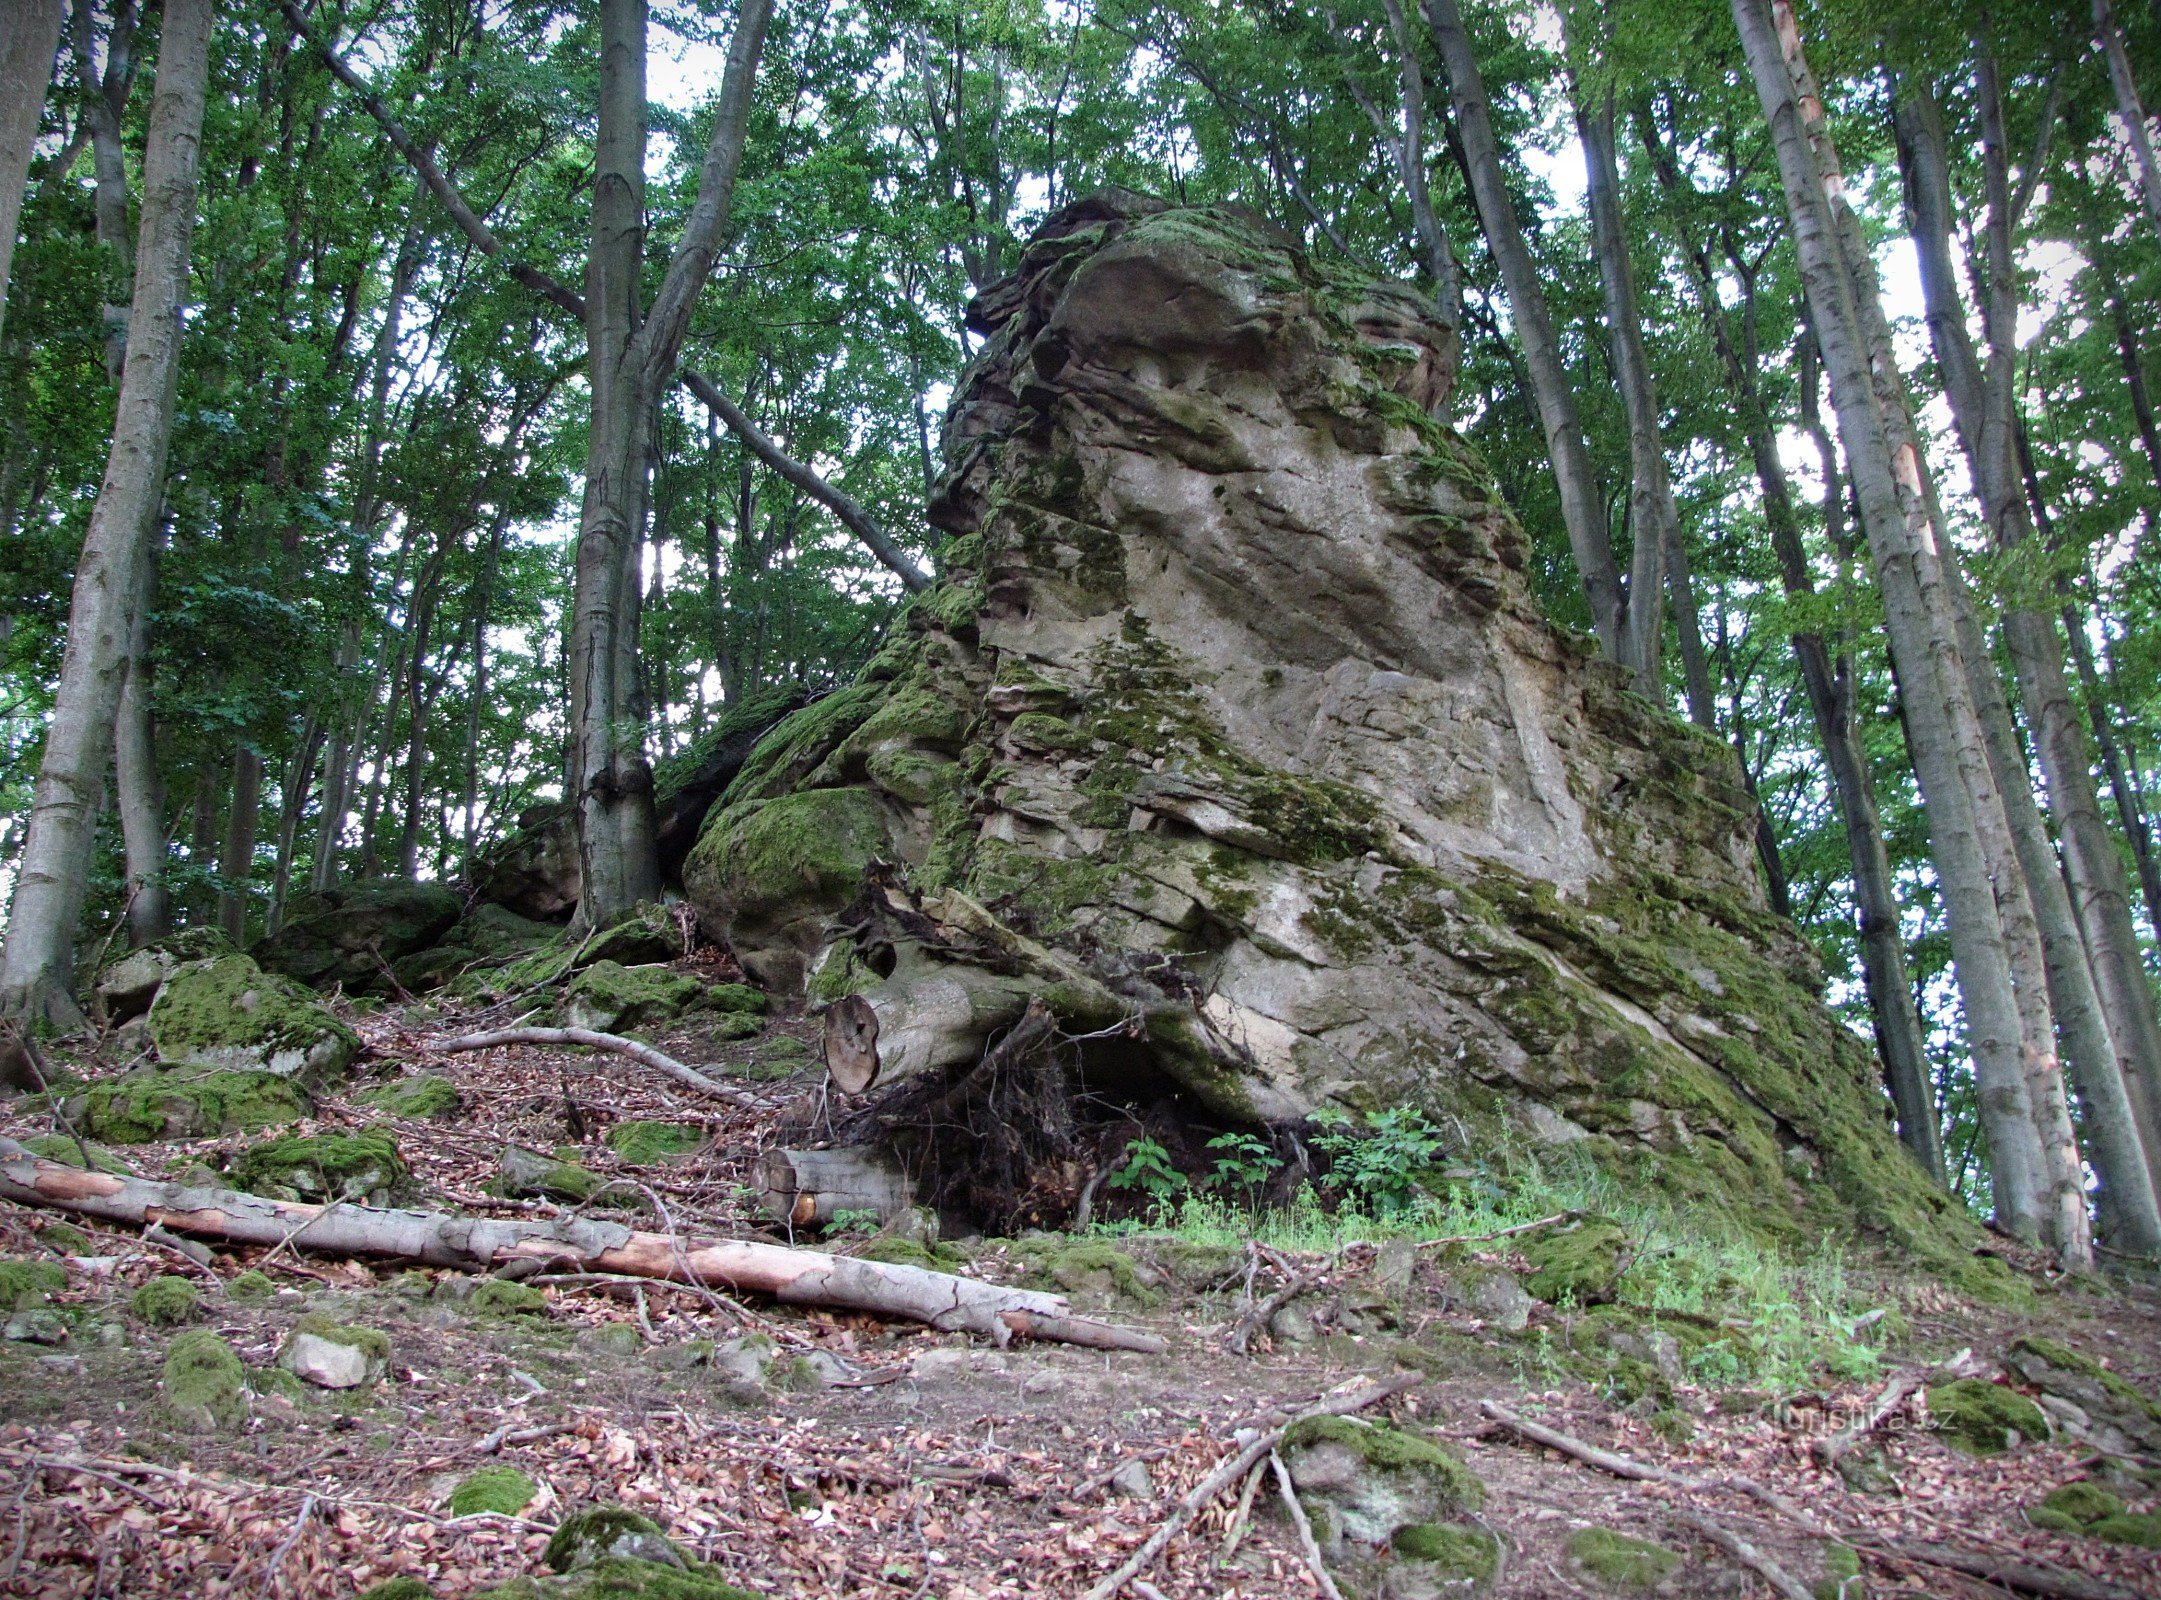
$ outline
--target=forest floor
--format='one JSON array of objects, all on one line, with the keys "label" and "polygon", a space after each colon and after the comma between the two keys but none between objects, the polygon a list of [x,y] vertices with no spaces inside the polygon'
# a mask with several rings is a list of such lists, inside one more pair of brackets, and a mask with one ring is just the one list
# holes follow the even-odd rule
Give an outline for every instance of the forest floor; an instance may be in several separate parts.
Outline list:
[{"label": "forest floor", "polygon": [[[550,1282],[540,1312],[476,1313],[460,1275],[254,1249],[222,1251],[200,1265],[167,1244],[83,1222],[91,1242],[63,1253],[36,1237],[56,1216],[0,1203],[0,1257],[64,1263],[64,1344],[0,1344],[0,1595],[343,1597],[402,1573],[451,1599],[534,1572],[557,1519],[592,1502],[636,1507],[731,1580],[773,1597],[1080,1595],[1140,1544],[1232,1449],[1238,1423],[1366,1375],[1423,1374],[1387,1410],[1457,1449],[1487,1486],[1482,1522],[1503,1541],[1497,1594],[1554,1597],[1628,1592],[1573,1553],[1587,1527],[1653,1540],[1683,1557],[1660,1594],[1742,1596],[1773,1591],[1688,1516],[1707,1517],[1809,1587],[1826,1580],[1834,1533],[1861,1546],[1866,1593],[2001,1594],[2006,1590],[1874,1542],[1928,1541],[2029,1564],[2023,1585],[2073,1594],[2161,1595],[2161,1553],[2032,1527],[2025,1510],[2098,1464],[2071,1444],[2038,1442],[1975,1458],[1924,1425],[1882,1431],[1865,1488],[1818,1466],[1809,1447],[1902,1372],[1954,1362],[1989,1374],[2012,1337],[2035,1328],[2105,1361],[2146,1395],[2161,1393],[2161,1297],[2148,1289],[2040,1285],[2038,1310],[1977,1305],[1895,1269],[1851,1265],[1849,1291],[1878,1299],[1897,1329],[1874,1373],[1778,1391],[1678,1382],[1655,1416],[1553,1360],[1579,1314],[1540,1304],[1523,1333],[1501,1332],[1444,1292],[1443,1260],[1519,1264],[1506,1238],[1416,1253],[1416,1268],[1373,1293],[1384,1255],[1368,1243],[1284,1259],[1316,1276],[1288,1338],[1226,1348],[1252,1285],[1240,1267],[1195,1279],[1171,1235],[1116,1238],[1154,1286],[1070,1273],[1076,1307],[1162,1333],[1169,1351],[1151,1356],[1022,1343],[1003,1350],[906,1324],[724,1301],[662,1284]],[[422,1007],[355,1014],[369,1048],[344,1097],[321,1100],[317,1129],[390,1128],[430,1207],[547,1216],[551,1203],[490,1196],[503,1144],[572,1146],[596,1173],[618,1170],[603,1133],[626,1117],[700,1124],[709,1137],[699,1151],[637,1173],[649,1211],[687,1236],[771,1237],[744,1188],[762,1135],[787,1103],[818,1091],[818,1069],[754,1081],[773,1046],[664,1034],[678,1055],[767,1092],[772,1110],[714,1110],[627,1059],[521,1046],[447,1057],[433,1047],[479,1020]],[[215,1329],[252,1369],[268,1369],[293,1322],[310,1311],[382,1330],[393,1350],[385,1380],[340,1394],[265,1383],[238,1427],[185,1432],[160,1403],[165,1330],[130,1312],[129,1295],[153,1276],[178,1272],[203,1287],[193,1326]],[[1297,1537],[1266,1481],[1232,1559],[1220,1559],[1236,1499],[1210,1505],[1129,1590],[1144,1598],[1313,1596]],[[1516,1409],[1576,1439],[1696,1481],[1751,1477],[1772,1496],[1626,1480],[1523,1440],[1481,1415],[1481,1401]],[[392,1119],[350,1096],[416,1066],[451,1077],[469,1109],[443,1121]],[[519,1515],[452,1516],[449,1491],[491,1462],[517,1467],[540,1491]],[[121,1151],[138,1173],[166,1176],[233,1153],[239,1140]],[[1017,1281],[1042,1251],[970,1241],[966,1272]],[[759,1378],[712,1352],[747,1332],[778,1347]],[[0,1108],[0,1135],[43,1135],[49,1119]],[[223,1291],[250,1266],[276,1286],[252,1301]],[[2154,1509],[2154,1480],[2115,1482],[2133,1512]],[[779,1018],[772,1031],[809,1039],[809,1024]],[[1285,1281],[1264,1262],[1259,1294]]]}]

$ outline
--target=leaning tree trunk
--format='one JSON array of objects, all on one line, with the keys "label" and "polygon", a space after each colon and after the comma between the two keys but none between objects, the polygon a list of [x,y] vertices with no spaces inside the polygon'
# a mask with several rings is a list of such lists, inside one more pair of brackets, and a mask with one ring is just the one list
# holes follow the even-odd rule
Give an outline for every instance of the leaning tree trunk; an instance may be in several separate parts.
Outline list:
[{"label": "leaning tree trunk", "polygon": [[[1986,754],[1959,653],[1957,633],[1928,521],[1899,478],[1917,483],[1921,464],[1911,451],[1894,454],[1858,300],[1872,262],[1848,262],[1787,55],[1800,47],[1790,10],[1774,18],[1771,0],[1732,0],[1732,12],[1772,135],[1808,300],[1831,379],[1834,404],[1881,589],[1892,656],[1899,669],[1915,768],[1923,792],[1937,870],[1949,912],[1953,951],[1990,1153],[1996,1219],[2009,1233],[2032,1240],[2057,1230],[2049,1209],[2053,1176],[2026,1069],[2026,1023],[2016,996],[2012,953],[1997,909],[1990,865],[1977,834],[1983,807],[2001,805],[1989,781]],[[2065,1252],[2083,1261],[2083,1247]]]},{"label": "leaning tree trunk", "polygon": [[209,0],[167,0],[146,149],[132,329],[106,469],[77,567],[60,679],[26,834],[0,973],[0,1007],[72,1029],[83,1020],[72,995],[72,947],[87,889],[93,833],[144,569],[142,550],[160,494],[171,428],[195,204],[212,6]]},{"label": "leaning tree trunk", "polygon": [[0,320],[4,316],[11,261],[32,155],[47,90],[53,77],[61,17],[59,0],[0,0]]},{"label": "leaning tree trunk", "polygon": [[[2101,1180],[2100,1209],[2118,1248],[2139,1254],[2161,1253],[2161,1217],[2152,1162],[2161,1137],[2139,1092],[2152,1084],[2152,1064],[2140,1050],[2155,1034],[2151,1000],[2137,961],[2120,861],[2101,821],[2082,732],[2064,684],[2061,646],[2045,613],[2014,605],[2006,616],[2005,633],[2021,683],[2027,716],[2065,831],[2065,859],[2075,875],[2080,868],[2077,822],[2098,827],[2113,870],[2138,993],[2134,999],[2103,979],[2118,930],[2092,916],[2081,927],[2031,791],[2025,757],[1991,666],[1975,691],[2044,938],[2052,1000],[2082,1099],[2090,1156]],[[1939,115],[1924,88],[1902,85],[1896,116],[1912,237],[1916,241],[1930,333],[1982,510],[2001,549],[2032,544],[2034,533],[2016,460],[2015,357],[2016,288],[2013,274],[2011,198],[1992,63],[1984,58],[1980,72],[1990,213],[1985,226],[1984,324],[1991,349],[1985,371],[1972,345],[1951,253],[1952,207],[1948,162]],[[1966,659],[1987,662],[1986,644],[1968,606],[1964,611]]]},{"label": "leaning tree trunk", "polygon": [[144,572],[138,580],[138,600],[122,689],[116,712],[115,749],[115,789],[123,836],[126,878],[126,916],[131,947],[139,948],[171,931],[171,903],[165,875],[167,846],[164,822],[164,788],[156,757],[149,635],[155,588],[154,540],[143,541]]},{"label": "leaning tree trunk", "polygon": [[106,367],[114,382],[121,377],[132,297],[133,262],[127,228],[128,200],[123,125],[133,74],[132,56],[135,16],[134,0],[126,0],[110,20],[104,69],[97,68],[92,47],[96,27],[90,0],[73,0],[72,45],[84,86],[84,117],[89,126],[93,159],[95,233],[104,255],[107,284],[103,314],[106,327]]},{"label": "leaning tree trunk", "polygon": [[746,140],[753,82],[770,14],[770,0],[746,0],[739,13],[718,109],[691,213],[651,307],[640,322],[646,110],[645,85],[646,12],[643,0],[603,0],[599,134],[585,310],[593,404],[576,564],[569,649],[572,785],[578,812],[582,884],[579,921],[594,927],[659,889],[651,768],[644,753],[636,667],[637,554],[643,518],[646,451],[654,401],[673,375],[693,304],[712,271]]},{"label": "leaning tree trunk", "polygon": [[2123,37],[2109,0],[2092,0],[2093,31],[2102,47],[2119,111],[2133,155],[2150,220],[2161,230],[2161,164],[2157,159],[2151,133]]},{"label": "leaning tree trunk", "polygon": [[1488,244],[1501,271],[1556,478],[1565,526],[1595,629],[1606,656],[1623,662],[1628,644],[1625,599],[1584,434],[1565,363],[1547,306],[1537,267],[1522,233],[1506,183],[1482,74],[1455,0],[1422,0],[1447,76],[1467,178]]}]

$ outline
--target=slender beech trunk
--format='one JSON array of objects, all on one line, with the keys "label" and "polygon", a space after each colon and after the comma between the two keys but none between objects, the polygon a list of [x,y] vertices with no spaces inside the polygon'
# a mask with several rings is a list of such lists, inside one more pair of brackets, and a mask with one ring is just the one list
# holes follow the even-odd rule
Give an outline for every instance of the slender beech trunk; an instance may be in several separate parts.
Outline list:
[{"label": "slender beech trunk", "polygon": [[117,404],[110,455],[76,570],[65,653],[27,831],[0,969],[0,1007],[72,1029],[82,1021],[71,992],[74,941],[86,892],[93,832],[145,567],[141,553],[162,488],[172,420],[195,203],[212,8],[209,0],[167,0],[145,156],[133,331]]},{"label": "slender beech trunk", "polygon": [[[2102,818],[2082,728],[2064,676],[2062,644],[2046,611],[2014,602],[2003,624],[2025,710],[2062,832],[2067,891],[2027,777],[2026,759],[1992,670],[1975,687],[2048,955],[2051,997],[2085,1109],[2089,1154],[2100,1179],[2101,1217],[2117,1248],[2138,1254],[2161,1254],[2161,1204],[2157,1204],[2153,1154],[2161,1151],[2161,1039],[2140,959],[2120,857]],[[1939,114],[1924,86],[1902,84],[1894,117],[1931,338],[1985,519],[1999,548],[2008,552],[2037,543],[2017,457],[2015,224],[1994,65],[1984,54],[1976,77],[1983,106],[1983,162],[1990,212],[1979,232],[1986,270],[1979,274],[1988,357],[1985,366],[1972,345],[1952,256],[1953,213],[1948,160]],[[1968,607],[1966,659],[1987,661],[1987,649]]]},{"label": "slender beech trunk", "polygon": [[444,535],[415,586],[409,649],[403,690],[407,711],[406,755],[403,779],[404,792],[398,851],[399,873],[407,879],[418,878],[420,828],[428,753],[428,728],[436,693],[428,688],[427,664],[437,606],[440,575],[453,547],[463,536]]},{"label": "slender beech trunk", "polygon": [[[1847,843],[1866,993],[1902,1141],[1938,1185],[1948,1185],[1939,1114],[1904,945],[1895,885],[1868,762],[1853,715],[1851,660],[1815,631],[1800,631],[1789,636],[1825,761],[1831,795]],[[1645,105],[1636,116],[1655,174],[1672,201],[1697,301],[1740,415],[1761,492],[1762,508],[1783,591],[1790,596],[1812,595],[1815,587],[1771,417],[1719,293],[1709,254],[1693,231],[1685,207],[1694,194]],[[1804,331],[1800,354],[1800,424],[1818,452],[1823,483],[1825,528],[1833,548],[1844,550],[1844,483],[1833,444],[1818,411],[1818,373],[1813,341]]]},{"label": "slender beech trunk", "polygon": [[2089,723],[2094,732],[2125,834],[2131,843],[2149,926],[2161,933],[2161,852],[2156,849],[2147,813],[2133,773],[2123,753],[2110,709],[2111,700],[2105,690],[2079,615],[2066,606],[2063,619]]},{"label": "slender beech trunk", "polygon": [[[2051,1041],[2034,1041],[2027,1012],[2034,998],[2046,1010],[2045,981],[2014,943],[1996,896],[2025,898],[2013,853],[1984,846],[1982,828],[2007,846],[2009,829],[1994,781],[1959,647],[1955,608],[1924,498],[1924,469],[1907,419],[1889,416],[1901,403],[1894,381],[1880,387],[1873,261],[1853,258],[1836,210],[1843,183],[1800,52],[1799,32],[1785,0],[1732,0],[1733,15],[1772,136],[1803,279],[1885,605],[1886,623],[1944,897],[1990,1156],[1997,1221],[2017,1237],[2047,1239],[2067,1263],[2084,1266],[2089,1258],[2083,1200],[2055,1123],[2068,1120]],[[2008,858],[2011,878],[2002,882],[1992,869]]]},{"label": "slender beech trunk", "polygon": [[770,15],[770,0],[744,0],[730,49],[714,130],[704,157],[696,199],[659,289],[641,321],[639,282],[643,265],[646,23],[645,0],[602,0],[600,98],[592,230],[585,300],[592,410],[576,558],[569,647],[573,794],[578,809],[582,885],[579,921],[596,927],[637,901],[657,896],[659,883],[651,775],[638,714],[635,617],[638,594],[635,561],[643,519],[647,433],[661,386],[671,382],[692,307],[713,268],[744,148],[753,82]]},{"label": "slender beech trunk", "polygon": [[13,249],[42,110],[53,77],[61,22],[59,0],[0,0],[0,316],[3,320]]},{"label": "slender beech trunk", "polygon": [[[1630,522],[1635,542],[1629,572],[1624,661],[1640,693],[1665,703],[1661,665],[1662,615],[1667,559],[1681,555],[1682,532],[1665,460],[1654,385],[1642,334],[1640,307],[1622,211],[1616,154],[1614,96],[1609,83],[1595,108],[1578,103],[1574,112],[1586,161],[1590,207],[1607,313],[1609,344],[1628,429],[1630,456]],[[1698,671],[1688,685],[1692,717],[1705,727],[1715,727],[1708,675],[1701,671],[1700,635],[1694,635]],[[1684,567],[1679,573],[1675,599],[1682,600],[1689,578]],[[1684,628],[1684,647],[1693,631],[1693,602]]]},{"label": "slender beech trunk", "polygon": [[126,878],[126,915],[131,947],[138,948],[171,931],[171,903],[165,876],[167,845],[164,823],[164,789],[156,757],[149,636],[155,585],[155,541],[144,540],[142,558],[147,570],[138,578],[138,599],[120,697],[116,710],[115,749],[115,789],[123,836]]},{"label": "slender beech trunk", "polygon": [[2151,131],[2139,93],[2121,30],[2109,0],[2092,0],[2093,31],[2103,50],[2120,117],[2124,123],[2140,182],[2141,192],[2153,223],[2161,230],[2161,162],[2157,162]]},{"label": "slender beech trunk", "polygon": [[117,383],[124,358],[132,292],[133,261],[128,226],[128,198],[122,128],[133,77],[133,41],[136,12],[133,0],[128,0],[115,10],[107,36],[106,60],[102,71],[96,64],[93,43],[95,28],[90,0],[72,0],[72,46],[85,90],[84,118],[89,127],[93,158],[96,237],[106,256],[107,291],[102,313],[106,327],[106,364],[109,376]]},{"label": "slender beech trunk", "polygon": [[260,819],[263,761],[259,752],[244,744],[236,750],[232,766],[232,788],[225,835],[220,849],[218,871],[223,884],[218,899],[218,925],[237,946],[246,943],[253,866]]},{"label": "slender beech trunk", "polygon": [[491,529],[473,605],[470,644],[472,654],[466,734],[465,773],[462,799],[464,860],[469,875],[478,849],[479,752],[483,710],[489,689],[488,677],[487,632],[503,542],[509,520],[507,510],[499,508]]},{"label": "slender beech trunk", "polygon": [[312,714],[305,718],[288,772],[281,778],[278,839],[271,896],[265,917],[265,937],[273,936],[280,929],[289,899],[293,866],[298,846],[300,827],[327,732],[318,718]]},{"label": "slender beech trunk", "polygon": [[1626,663],[1629,643],[1625,597],[1570,380],[1534,262],[1508,192],[1482,74],[1455,0],[1423,0],[1423,9],[1448,77],[1458,146],[1481,225],[1504,282],[1557,482],[1564,523],[1598,640],[1609,659]]},{"label": "slender beech trunk", "polygon": [[2146,380],[2137,326],[2125,298],[2115,286],[2109,285],[2104,289],[2116,335],[2119,357],[2139,434],[2157,493],[2161,493],[2161,426],[2157,426],[2156,415]]}]

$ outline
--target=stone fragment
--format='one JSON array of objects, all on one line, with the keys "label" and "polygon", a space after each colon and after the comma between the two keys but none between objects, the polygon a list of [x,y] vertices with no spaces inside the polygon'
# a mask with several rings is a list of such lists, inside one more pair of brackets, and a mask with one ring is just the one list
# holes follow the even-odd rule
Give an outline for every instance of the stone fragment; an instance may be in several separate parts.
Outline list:
[{"label": "stone fragment", "polygon": [[1528,1325],[1529,1319],[1538,1302],[1525,1290],[1514,1274],[1501,1267],[1475,1264],[1450,1268],[1448,1275],[1449,1293],[1456,1304],[1503,1332],[1520,1332]]},{"label": "stone fragment", "polygon": [[2161,1456],[2161,1407],[2114,1371],[2057,1340],[2029,1334],[2014,1341],[2005,1358],[2006,1366],[2045,1395],[2076,1406],[2083,1415],[2086,1430],[2097,1446],[2114,1454]]},{"label": "stone fragment", "polygon": [[356,1346],[341,1343],[310,1333],[298,1333],[291,1338],[280,1357],[282,1367],[303,1381],[318,1387],[339,1390],[361,1387],[369,1380],[369,1362],[366,1352]]},{"label": "stone fragment", "polygon": [[40,1307],[16,1313],[8,1318],[4,1327],[4,1337],[6,1341],[50,1346],[66,1343],[69,1337],[68,1325],[60,1313],[49,1308]]},{"label": "stone fragment", "polygon": [[1123,1497],[1145,1503],[1153,1500],[1155,1493],[1154,1481],[1146,1463],[1137,1457],[1123,1462],[1110,1477],[1109,1486],[1113,1492]]}]

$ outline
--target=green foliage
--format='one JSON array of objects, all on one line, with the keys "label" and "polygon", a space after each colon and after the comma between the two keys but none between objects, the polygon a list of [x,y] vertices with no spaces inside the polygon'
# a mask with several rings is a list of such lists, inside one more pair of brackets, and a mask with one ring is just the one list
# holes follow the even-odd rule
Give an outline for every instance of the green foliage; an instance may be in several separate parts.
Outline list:
[{"label": "green foliage", "polygon": [[1311,1140],[1314,1149],[1329,1159],[1328,1182],[1354,1205],[1382,1219],[1414,1210],[1424,1192],[1423,1179],[1445,1148],[1440,1132],[1417,1108],[1397,1107],[1373,1113],[1361,1129],[1345,1111],[1326,1106],[1311,1119],[1319,1128]]},{"label": "green foliage", "polygon": [[1111,1171],[1105,1181],[1106,1188],[1118,1190],[1135,1190],[1159,1205],[1166,1204],[1187,1191],[1190,1182],[1173,1165],[1168,1151],[1157,1140],[1144,1136],[1129,1143],[1119,1166]]},{"label": "green foliage", "polygon": [[1284,1164],[1268,1141],[1252,1134],[1233,1131],[1212,1137],[1207,1143],[1207,1148],[1218,1153],[1211,1170],[1210,1183],[1217,1189],[1242,1195],[1249,1205],[1257,1203],[1259,1191]]}]

